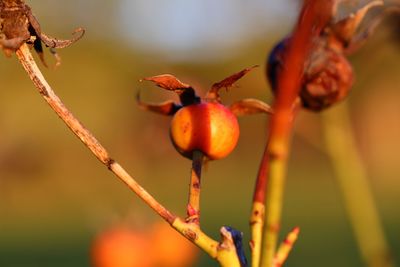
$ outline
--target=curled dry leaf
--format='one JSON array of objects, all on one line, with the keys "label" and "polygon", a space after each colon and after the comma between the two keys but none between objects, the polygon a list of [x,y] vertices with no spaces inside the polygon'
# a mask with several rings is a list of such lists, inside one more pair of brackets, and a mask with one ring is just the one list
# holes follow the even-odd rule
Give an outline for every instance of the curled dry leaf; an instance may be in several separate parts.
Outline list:
[{"label": "curled dry leaf", "polygon": [[257,65],[250,67],[240,71],[226,78],[219,82],[213,84],[211,89],[207,92],[206,99],[210,100],[214,100],[220,102],[219,91],[219,90],[223,88],[227,89],[233,86],[235,82],[242,78],[245,75],[255,68],[259,66]]},{"label": "curled dry leaf", "polygon": [[243,99],[234,103],[229,107],[232,112],[237,116],[250,115],[264,113],[268,114],[272,114],[273,110],[271,106],[262,101],[255,99],[250,99],[252,98],[248,99]]},{"label": "curled dry leaf", "polygon": [[185,89],[191,88],[191,86],[182,82],[174,76],[169,74],[162,74],[164,75],[159,75],[145,78],[140,81],[149,81],[153,82],[158,86],[164,89],[172,91],[179,93]]},{"label": "curled dry leaf", "polygon": [[172,115],[176,113],[182,106],[175,103],[176,102],[171,101],[167,101],[160,103],[157,104],[153,103],[147,103],[142,101],[140,97],[140,92],[139,92],[136,97],[137,103],[138,105],[141,109],[150,111],[164,115]]}]

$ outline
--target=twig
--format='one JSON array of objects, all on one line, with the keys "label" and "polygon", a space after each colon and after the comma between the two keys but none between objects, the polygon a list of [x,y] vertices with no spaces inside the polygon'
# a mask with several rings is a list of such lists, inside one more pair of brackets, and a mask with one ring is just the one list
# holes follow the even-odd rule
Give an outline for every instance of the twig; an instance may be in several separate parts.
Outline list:
[{"label": "twig", "polygon": [[287,236],[278,249],[274,262],[274,267],[281,267],[286,261],[294,245],[298,238],[299,232],[300,234],[300,229],[299,227],[295,227]]},{"label": "twig", "polygon": [[191,175],[189,189],[189,199],[187,209],[187,214],[188,218],[185,220],[189,223],[193,223],[200,224],[200,203],[201,181],[201,175],[203,160],[203,153],[197,150],[193,152]]},{"label": "twig", "polygon": [[331,159],[339,186],[343,195],[346,209],[361,253],[364,260],[369,267],[392,267],[395,265],[391,256],[391,252],[386,240],[379,216],[367,178],[366,168],[357,150],[346,103],[343,103],[335,109],[324,113],[322,122],[326,146],[326,152]]},{"label": "twig", "polygon": [[17,56],[24,68],[44,99],[73,132],[92,152],[99,160],[121,180],[133,190],[137,195],[170,224],[175,220],[176,216],[174,215],[159,203],[130,176],[117,162],[110,157],[107,151],[90,132],[82,124],[65,106],[55,93],[47,82],[37,66],[30,52],[29,47],[24,43],[16,52]]},{"label": "twig", "polygon": [[88,130],[74,116],[65,106],[55,93],[47,82],[37,66],[27,45],[23,44],[16,52],[17,56],[30,78],[41,95],[50,106],[72,131],[90,150],[99,160],[134,192],[149,206],[175,229],[189,240],[198,246],[213,258],[217,260],[222,267],[240,267],[239,260],[234,245],[227,242],[223,239],[220,243],[212,239],[201,230],[198,224],[188,223],[170,212],[155,199],[130,176],[116,161],[111,158],[106,150]]},{"label": "twig", "polygon": [[257,186],[267,184],[266,188],[256,188],[255,196],[257,195],[266,196],[265,202],[265,222],[263,228],[262,248],[260,267],[272,267],[276,249],[280,224],[283,194],[291,136],[295,105],[296,101],[301,85],[301,78],[303,74],[304,63],[309,55],[314,37],[318,36],[331,17],[334,4],[333,0],[326,1],[310,0],[305,0],[302,11],[284,57],[284,67],[278,78],[278,83],[277,94],[274,106],[275,113],[272,115],[269,128],[270,130],[267,147],[264,154],[263,162],[269,162],[260,166],[268,170],[259,170],[265,177],[258,177]]},{"label": "twig", "polygon": [[250,243],[251,247],[252,259],[252,267],[259,267],[260,263],[261,252],[262,238],[262,232],[264,223],[265,209],[265,195],[267,180],[268,165],[269,161],[268,147],[268,143],[267,143],[262,160],[260,164],[259,170],[256,183],[250,220],[251,239]]}]

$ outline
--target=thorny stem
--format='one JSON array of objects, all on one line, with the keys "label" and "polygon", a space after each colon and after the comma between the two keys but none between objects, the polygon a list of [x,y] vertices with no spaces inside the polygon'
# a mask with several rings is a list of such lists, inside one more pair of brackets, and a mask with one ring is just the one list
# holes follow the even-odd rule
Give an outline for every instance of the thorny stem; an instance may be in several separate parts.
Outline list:
[{"label": "thorny stem", "polygon": [[284,67],[278,78],[278,85],[276,99],[274,105],[274,113],[271,118],[269,126],[269,135],[267,147],[264,154],[264,160],[269,163],[261,166],[261,168],[266,168],[266,171],[260,170],[260,173],[264,173],[265,177],[258,177],[258,180],[264,180],[264,182],[257,181],[257,185],[262,184],[267,184],[266,188],[256,188],[255,195],[266,195],[264,202],[266,212],[264,221],[261,254],[260,267],[272,267],[276,251],[281,218],[282,202],[291,137],[295,106],[296,101],[301,85],[301,78],[303,73],[304,63],[309,55],[315,35],[318,36],[331,17],[334,4],[333,0],[322,1],[316,0],[305,0],[297,25],[294,31],[287,51],[284,57]]},{"label": "thorny stem", "polygon": [[225,241],[217,242],[204,233],[200,228],[198,224],[192,223],[188,223],[173,214],[163,206],[143,188],[138,183],[135,179],[126,172],[123,167],[110,157],[107,151],[97,140],[89,130],[85,128],[82,124],[65,106],[47,82],[36,64],[34,60],[27,44],[24,44],[15,52],[22,65],[37,89],[45,100],[70,129],[90,150],[99,160],[134,192],[149,206],[175,229],[189,240],[198,246],[213,258],[217,260],[222,267],[240,267],[238,256],[236,252],[234,244]]},{"label": "thorny stem", "polygon": [[192,223],[200,224],[200,203],[201,181],[201,176],[203,160],[203,154],[201,151],[195,150],[193,153],[192,163],[191,174],[189,189],[189,199],[187,209],[187,215],[188,217],[186,221]]},{"label": "thorny stem", "polygon": [[328,111],[323,114],[323,124],[326,149],[327,153],[331,159],[336,175],[337,180],[344,198],[345,205],[361,254],[368,267],[392,267],[395,265],[391,256],[391,252],[387,243],[370,187],[366,172],[366,168],[357,150],[349,116],[349,111],[345,102],[332,111]]}]

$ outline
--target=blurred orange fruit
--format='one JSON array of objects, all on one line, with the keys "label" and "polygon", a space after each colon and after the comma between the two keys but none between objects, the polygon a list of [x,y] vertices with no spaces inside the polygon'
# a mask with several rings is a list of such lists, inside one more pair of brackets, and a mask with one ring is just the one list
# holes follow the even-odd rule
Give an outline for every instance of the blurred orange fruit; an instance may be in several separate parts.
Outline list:
[{"label": "blurred orange fruit", "polygon": [[152,257],[151,259],[150,244],[149,239],[142,233],[124,226],[115,226],[98,235],[94,241],[91,250],[92,267],[151,267]]}]

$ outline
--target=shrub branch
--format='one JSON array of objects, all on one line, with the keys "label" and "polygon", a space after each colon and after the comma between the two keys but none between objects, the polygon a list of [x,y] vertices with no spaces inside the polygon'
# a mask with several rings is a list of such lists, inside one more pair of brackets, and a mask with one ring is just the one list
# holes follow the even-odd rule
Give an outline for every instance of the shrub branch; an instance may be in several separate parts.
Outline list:
[{"label": "shrub branch", "polygon": [[23,43],[16,52],[18,59],[41,95],[49,105],[71,130],[84,144],[100,161],[135,193],[150,207],[160,216],[165,220],[175,229],[190,241],[198,246],[213,258],[219,262],[222,267],[240,267],[240,262],[233,243],[221,234],[222,238],[221,242],[217,242],[204,233],[200,228],[198,224],[186,222],[172,213],[162,205],[143,188],[130,174],[125,171],[123,167],[110,157],[107,151],[92,134],[66,107],[52,89],[45,79],[34,60],[27,44]]}]

